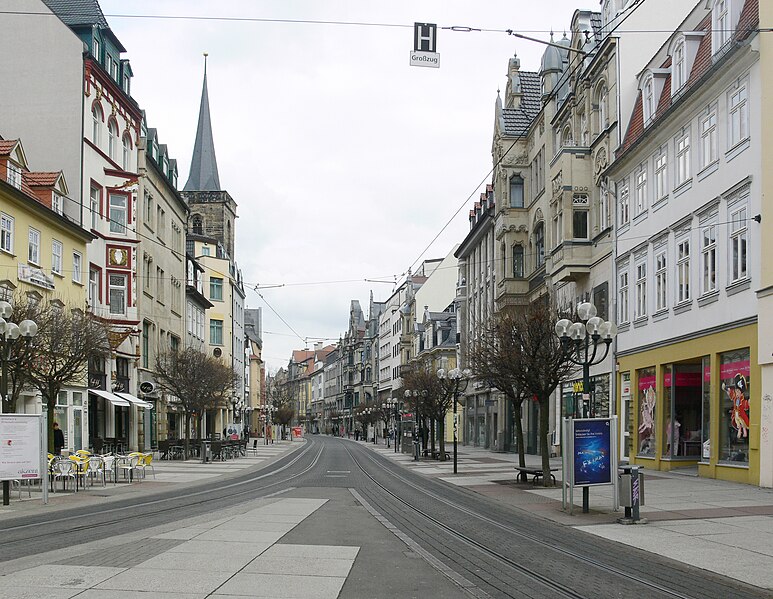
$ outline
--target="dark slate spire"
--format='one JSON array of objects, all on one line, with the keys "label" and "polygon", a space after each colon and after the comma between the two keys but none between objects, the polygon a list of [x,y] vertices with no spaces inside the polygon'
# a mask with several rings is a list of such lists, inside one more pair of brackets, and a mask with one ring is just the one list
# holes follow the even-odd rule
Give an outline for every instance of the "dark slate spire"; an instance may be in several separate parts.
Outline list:
[{"label": "dark slate spire", "polygon": [[219,179],[212,132],[208,96],[206,70],[206,59],[209,54],[205,53],[204,77],[197,131],[188,180],[184,187],[184,191],[221,191]]}]

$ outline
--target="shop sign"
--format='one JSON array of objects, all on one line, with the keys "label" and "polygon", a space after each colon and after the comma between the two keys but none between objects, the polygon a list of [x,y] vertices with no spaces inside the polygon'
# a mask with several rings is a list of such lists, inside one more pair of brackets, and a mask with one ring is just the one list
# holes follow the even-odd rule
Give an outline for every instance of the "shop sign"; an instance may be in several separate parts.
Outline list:
[{"label": "shop sign", "polygon": [[51,290],[55,288],[54,280],[53,277],[47,275],[43,270],[24,264],[18,264],[18,280],[40,287]]}]

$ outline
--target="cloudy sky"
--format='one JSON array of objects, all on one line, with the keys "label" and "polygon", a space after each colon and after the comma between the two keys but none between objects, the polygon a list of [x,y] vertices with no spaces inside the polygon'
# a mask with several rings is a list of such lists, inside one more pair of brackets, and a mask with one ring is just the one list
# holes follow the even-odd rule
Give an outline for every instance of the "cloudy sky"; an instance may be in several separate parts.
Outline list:
[{"label": "cloudy sky", "polygon": [[[187,179],[200,99],[204,52],[209,52],[208,81],[214,134],[221,184],[237,201],[236,258],[246,282],[248,307],[263,307],[263,355],[271,370],[286,364],[293,349],[300,349],[317,338],[336,340],[347,328],[349,301],[358,298],[365,310],[371,289],[377,301],[386,299],[407,270],[422,258],[444,257],[469,229],[466,214],[490,176],[495,94],[505,88],[507,61],[517,51],[523,70],[537,70],[545,46],[506,35],[509,29],[548,41],[551,28],[560,38],[576,7],[598,10],[599,1],[554,0],[538,3],[525,0],[324,1],[318,0],[162,0],[100,0],[104,12],[126,49],[135,74],[132,93],[179,163],[181,187]],[[437,23],[440,69],[409,67],[414,22]],[[439,29],[453,26],[497,31],[459,32]],[[333,21],[359,24],[305,24],[280,21]],[[159,19],[151,16],[216,17],[220,19]],[[451,222],[424,255],[425,247]]]}]

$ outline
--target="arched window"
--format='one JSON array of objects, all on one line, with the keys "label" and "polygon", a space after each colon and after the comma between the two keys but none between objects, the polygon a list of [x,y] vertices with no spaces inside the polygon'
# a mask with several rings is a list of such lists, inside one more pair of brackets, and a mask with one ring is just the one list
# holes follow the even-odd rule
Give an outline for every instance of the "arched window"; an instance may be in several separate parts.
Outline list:
[{"label": "arched window", "polygon": [[199,214],[192,216],[192,232],[195,234],[203,235],[203,223],[202,218]]},{"label": "arched window", "polygon": [[99,146],[101,141],[101,128],[104,117],[101,107],[97,102],[92,107],[92,142],[97,146]]},{"label": "arched window", "polygon": [[535,268],[539,268],[545,264],[545,247],[544,222],[540,222],[535,226],[534,233],[534,244],[535,264]]},{"label": "arched window", "polygon": [[608,125],[609,116],[608,115],[608,90],[606,85],[603,81],[597,88],[596,102],[598,109],[597,113],[598,117],[597,128],[598,133],[606,129]]},{"label": "arched window", "polygon": [[118,128],[115,120],[110,120],[108,124],[108,155],[114,162],[117,158],[118,134]]},{"label": "arched window", "polygon": [[122,156],[122,165],[123,169],[127,171],[130,170],[131,162],[131,153],[132,145],[130,137],[128,133],[124,133],[122,140],[122,147],[123,151]]},{"label": "arched window", "polygon": [[571,128],[568,124],[563,130],[561,140],[561,146],[564,147],[572,146],[573,144]]},{"label": "arched window", "polygon": [[510,208],[524,208],[524,179],[519,175],[513,175],[510,179],[509,194],[510,192]]}]

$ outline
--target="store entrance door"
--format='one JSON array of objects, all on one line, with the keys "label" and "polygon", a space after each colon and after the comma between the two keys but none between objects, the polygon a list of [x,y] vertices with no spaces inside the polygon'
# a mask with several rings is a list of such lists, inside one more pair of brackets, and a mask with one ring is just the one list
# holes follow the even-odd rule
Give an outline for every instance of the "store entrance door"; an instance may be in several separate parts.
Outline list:
[{"label": "store entrance door", "polygon": [[696,360],[669,365],[664,370],[664,409],[662,457],[666,459],[679,460],[700,460],[703,419],[703,365],[702,358]]}]

